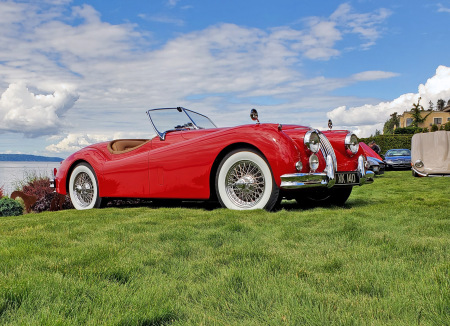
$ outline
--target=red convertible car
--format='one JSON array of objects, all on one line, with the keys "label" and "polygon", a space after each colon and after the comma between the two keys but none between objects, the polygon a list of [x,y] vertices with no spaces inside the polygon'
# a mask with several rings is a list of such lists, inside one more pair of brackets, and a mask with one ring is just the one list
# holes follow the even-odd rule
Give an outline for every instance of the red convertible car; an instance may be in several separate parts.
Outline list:
[{"label": "red convertible car", "polygon": [[252,110],[251,117],[257,123],[235,127],[218,128],[207,116],[179,107],[148,110],[148,115],[157,135],[151,139],[120,139],[88,146],[65,159],[55,173],[54,186],[57,192],[64,195],[69,193],[75,209],[100,208],[103,200],[110,198],[138,198],[161,199],[202,200],[219,201],[223,207],[240,210],[253,209],[273,209],[283,198],[294,199],[301,203],[311,203],[343,205],[348,198],[354,186],[373,182],[373,172],[367,171],[366,159],[355,135],[348,131],[320,131],[304,126],[259,123],[256,110]]}]

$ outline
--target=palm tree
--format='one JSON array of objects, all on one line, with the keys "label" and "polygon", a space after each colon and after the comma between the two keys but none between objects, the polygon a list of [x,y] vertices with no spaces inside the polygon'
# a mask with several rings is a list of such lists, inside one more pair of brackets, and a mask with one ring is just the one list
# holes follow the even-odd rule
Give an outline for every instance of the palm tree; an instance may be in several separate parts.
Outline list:
[{"label": "palm tree", "polygon": [[412,124],[414,127],[418,127],[419,124],[425,122],[426,118],[433,112],[428,113],[425,117],[422,117],[422,111],[424,111],[424,109],[422,105],[420,105],[420,103],[421,97],[419,97],[417,104],[413,104],[413,108],[411,109],[411,113],[413,121]]}]

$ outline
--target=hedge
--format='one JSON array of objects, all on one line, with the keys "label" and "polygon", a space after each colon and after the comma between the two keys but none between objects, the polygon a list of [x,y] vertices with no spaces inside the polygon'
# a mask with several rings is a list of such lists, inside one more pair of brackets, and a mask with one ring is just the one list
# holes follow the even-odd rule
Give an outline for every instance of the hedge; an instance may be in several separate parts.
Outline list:
[{"label": "hedge", "polygon": [[361,138],[358,140],[367,144],[374,140],[381,149],[381,154],[384,155],[389,149],[402,148],[411,149],[411,144],[412,134],[397,134],[395,135],[381,135],[373,136],[366,138]]}]

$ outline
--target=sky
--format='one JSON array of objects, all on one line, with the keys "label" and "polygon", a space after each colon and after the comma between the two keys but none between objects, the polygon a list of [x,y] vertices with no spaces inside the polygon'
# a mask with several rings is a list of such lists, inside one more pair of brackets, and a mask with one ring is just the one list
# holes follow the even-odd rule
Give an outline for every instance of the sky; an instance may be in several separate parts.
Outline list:
[{"label": "sky", "polygon": [[68,0],[0,0],[0,153],[17,153],[65,157],[88,144],[120,138],[149,138],[155,135],[145,111],[152,108],[182,106],[208,116],[220,127],[253,123],[249,117],[250,109],[257,108],[260,122],[300,124],[326,130],[328,118],[333,120],[333,129],[348,129],[365,138],[380,129],[393,112],[403,113],[421,98],[421,104],[426,108],[439,99],[450,100],[450,0],[357,0],[353,1],[279,0],[275,1],[237,0],[220,1],[216,0],[96,0],[90,1]]}]

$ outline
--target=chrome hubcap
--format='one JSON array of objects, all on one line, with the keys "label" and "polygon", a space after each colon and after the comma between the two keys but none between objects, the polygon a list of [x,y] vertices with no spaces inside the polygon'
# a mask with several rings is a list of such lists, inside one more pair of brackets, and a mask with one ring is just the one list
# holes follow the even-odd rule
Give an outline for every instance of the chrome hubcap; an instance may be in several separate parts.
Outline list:
[{"label": "chrome hubcap", "polygon": [[94,195],[94,188],[93,183],[91,179],[87,173],[81,172],[76,176],[73,187],[74,193],[77,201],[81,206],[85,207],[90,205],[93,199]]},{"label": "chrome hubcap", "polygon": [[248,208],[255,206],[261,199],[265,189],[265,181],[264,176],[259,166],[253,162],[245,160],[237,162],[230,168],[226,176],[225,183],[226,181],[226,193],[231,201],[238,206]]}]

